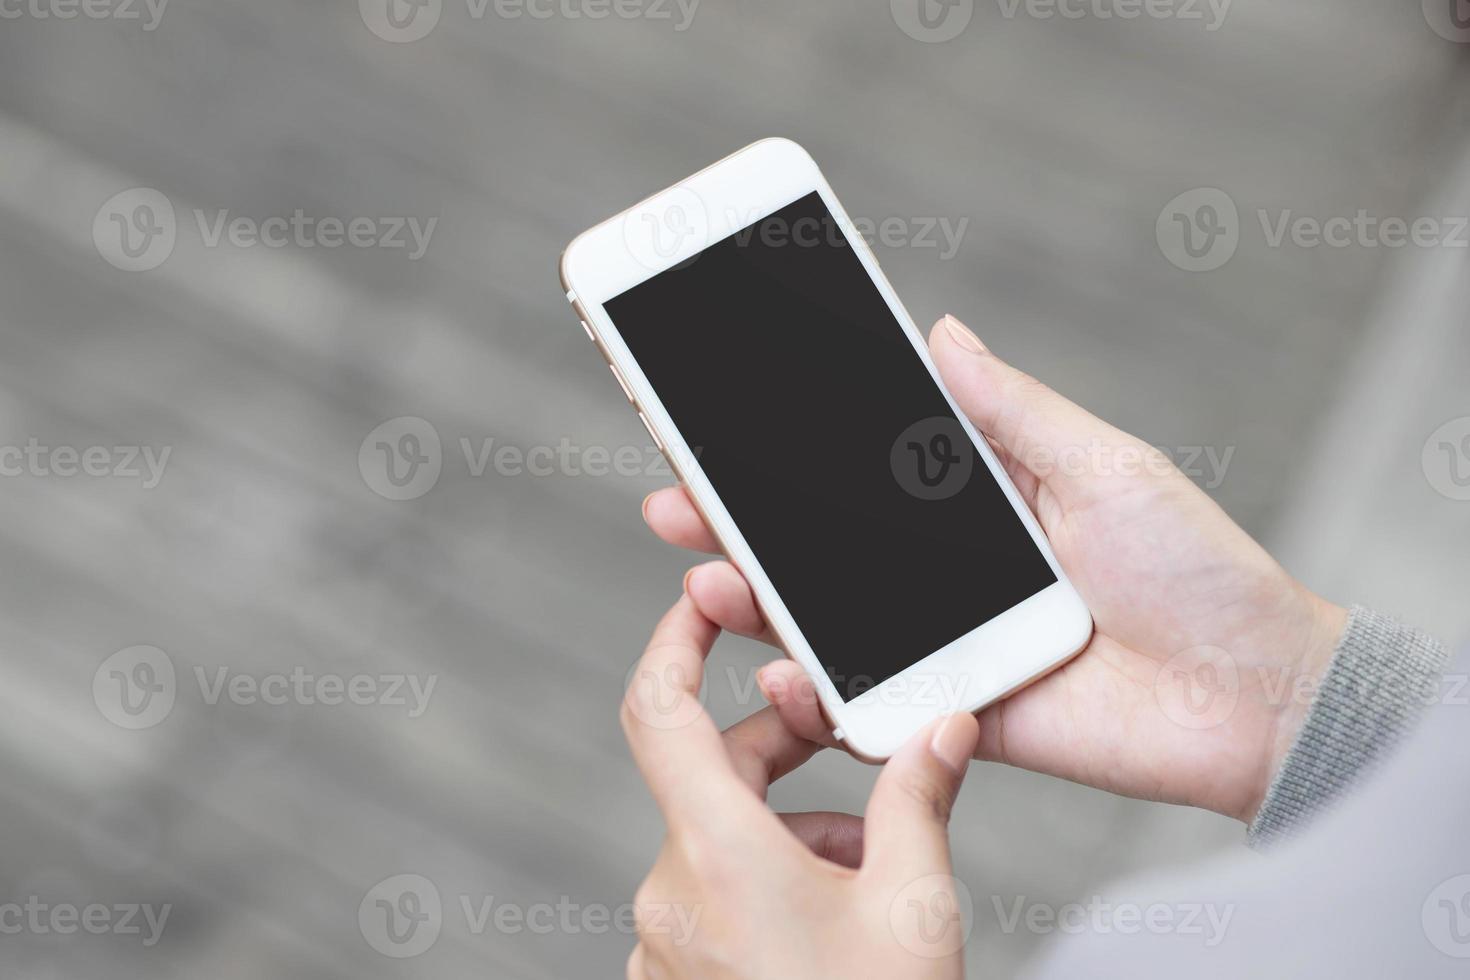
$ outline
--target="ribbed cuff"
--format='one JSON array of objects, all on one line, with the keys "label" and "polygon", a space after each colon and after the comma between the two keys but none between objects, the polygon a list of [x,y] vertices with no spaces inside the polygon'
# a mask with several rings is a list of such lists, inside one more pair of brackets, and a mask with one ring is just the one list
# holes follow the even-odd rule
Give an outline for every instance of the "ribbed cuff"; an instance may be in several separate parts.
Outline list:
[{"label": "ribbed cuff", "polygon": [[1415,724],[1425,709],[1439,697],[1449,651],[1432,637],[1356,605],[1297,736],[1248,831],[1248,844],[1257,849],[1266,849],[1305,827],[1313,816],[1340,796]]}]

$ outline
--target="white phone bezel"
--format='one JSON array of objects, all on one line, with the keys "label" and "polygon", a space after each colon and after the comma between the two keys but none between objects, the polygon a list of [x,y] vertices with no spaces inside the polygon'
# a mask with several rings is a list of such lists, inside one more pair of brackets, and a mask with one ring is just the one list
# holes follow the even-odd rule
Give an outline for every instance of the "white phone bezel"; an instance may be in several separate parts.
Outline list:
[{"label": "white phone bezel", "polygon": [[[974,428],[944,386],[922,336],[810,155],[792,140],[768,139],[754,144],[578,236],[562,257],[562,282],[588,332],[617,372],[636,408],[733,563],[744,573],[770,626],[785,649],[812,677],[820,700],[840,739],[859,755],[876,760],[888,758],[909,737],[938,716],[957,711],[975,711],[1048,673],[1082,650],[1093,632],[1090,613],[1063,571],[1039,525],[987,443]],[[1057,582],[850,701],[844,702],[603,307],[608,300],[663,271],[687,261],[703,249],[814,191],[819,193],[988,467],[1057,577]]]}]

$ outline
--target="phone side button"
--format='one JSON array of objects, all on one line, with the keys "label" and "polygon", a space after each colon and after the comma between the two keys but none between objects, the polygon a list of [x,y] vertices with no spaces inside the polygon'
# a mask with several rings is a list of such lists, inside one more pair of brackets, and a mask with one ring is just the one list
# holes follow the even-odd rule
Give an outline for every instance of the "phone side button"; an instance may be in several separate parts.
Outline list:
[{"label": "phone side button", "polygon": [[833,730],[833,735],[834,739],[841,741],[845,739],[845,733],[841,727],[838,727]]},{"label": "phone side button", "polygon": [[609,362],[609,367],[627,399],[631,403],[636,403],[631,391],[622,374],[617,367],[613,363]]},{"label": "phone side button", "polygon": [[589,340],[596,342],[596,339],[594,334],[588,323],[584,320],[579,318],[579,322],[584,330]]},{"label": "phone side button", "polygon": [[644,414],[640,410],[638,417],[660,452],[665,452],[665,447],[649,421]]}]

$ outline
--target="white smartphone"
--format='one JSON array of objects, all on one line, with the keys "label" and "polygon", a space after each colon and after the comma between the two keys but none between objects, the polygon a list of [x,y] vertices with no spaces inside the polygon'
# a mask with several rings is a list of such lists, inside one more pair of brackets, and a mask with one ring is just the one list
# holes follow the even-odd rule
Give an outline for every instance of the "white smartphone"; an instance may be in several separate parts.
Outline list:
[{"label": "white smartphone", "polygon": [[977,710],[1046,674],[1080,651],[1092,636],[1092,617],[1063,572],[1036,521],[987,444],[946,392],[921,335],[810,155],[790,140],[770,139],[752,145],[575,238],[562,256],[562,283],[585,329],[730,559],[745,575],[776,639],[809,673],[837,737],[861,757],[885,760],[913,734],[941,714]]}]

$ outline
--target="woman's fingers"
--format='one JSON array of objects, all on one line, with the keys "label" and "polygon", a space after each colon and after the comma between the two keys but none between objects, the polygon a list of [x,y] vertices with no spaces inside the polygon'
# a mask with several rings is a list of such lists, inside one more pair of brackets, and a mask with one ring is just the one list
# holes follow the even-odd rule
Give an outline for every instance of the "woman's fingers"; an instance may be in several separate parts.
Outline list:
[{"label": "woman's fingers", "polygon": [[779,660],[763,666],[757,674],[757,682],[766,700],[774,707],[783,725],[796,736],[826,747],[835,748],[841,746],[832,735],[831,727],[822,711],[812,680],[800,665],[791,660]]},{"label": "woman's fingers", "polygon": [[975,717],[958,712],[929,725],[906,743],[883,767],[866,810],[864,871],[888,880],[905,881],[950,870],[948,827],[950,813],[980,735]]},{"label": "woman's fingers", "polygon": [[[692,568],[685,578],[685,592],[704,616],[724,630],[760,640],[774,646],[775,641],[757,607],[750,589],[742,575],[728,562],[716,561]],[[768,703],[772,705],[786,729],[799,738],[823,747],[841,747],[831,734],[831,727],[823,713],[812,680],[798,663],[783,659],[764,665],[757,674],[757,684]]]},{"label": "woman's fingers", "polygon": [[715,554],[722,550],[682,486],[678,485],[656,491],[644,499],[642,513],[647,524],[661,539],[678,547]]},{"label": "woman's fingers", "polygon": [[684,578],[684,590],[706,617],[726,631],[774,644],[766,622],[758,608],[749,585],[739,571],[727,561],[712,561],[692,568]]},{"label": "woman's fingers", "polygon": [[[684,582],[685,592],[707,618],[724,630],[775,645],[744,576],[727,561],[716,561],[697,566],[686,574]],[[643,513],[646,523],[662,539],[676,546],[692,550],[717,553],[721,550],[681,485],[653,492],[644,500]]]},{"label": "woman's fingers", "polygon": [[1150,465],[1164,466],[1163,456],[1137,440],[1106,423],[989,352],[971,331],[952,316],[946,316],[930,331],[929,347],[947,387],[976,426],[1042,482],[1065,507],[1088,501],[1097,483],[1084,477],[1144,469]]},{"label": "woman's fingers", "polygon": [[729,756],[736,771],[763,801],[771,784],[798,768],[821,750],[822,746],[798,736],[785,726],[773,708],[769,707],[749,716],[725,731],[724,738]]},{"label": "woman's fingers", "polygon": [[699,700],[705,660],[720,630],[700,614],[690,598],[683,595],[659,623],[624,695],[621,721],[633,755],[671,829],[685,825],[709,829],[725,824],[738,825],[747,820],[754,809],[765,810],[733,767],[724,738]]},{"label": "woman's fingers", "polygon": [[861,865],[864,823],[862,818],[850,814],[835,812],[778,813],[789,830],[817,856],[847,868],[856,869]]}]

